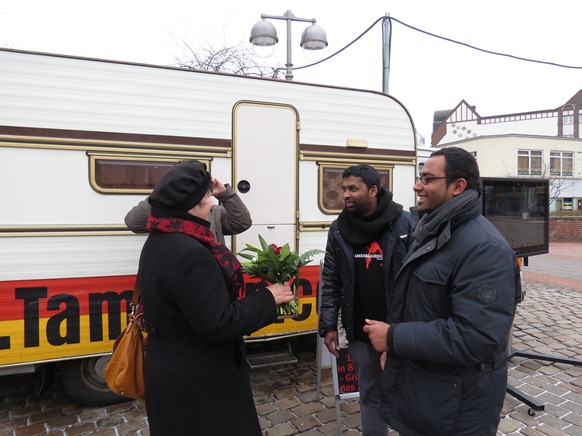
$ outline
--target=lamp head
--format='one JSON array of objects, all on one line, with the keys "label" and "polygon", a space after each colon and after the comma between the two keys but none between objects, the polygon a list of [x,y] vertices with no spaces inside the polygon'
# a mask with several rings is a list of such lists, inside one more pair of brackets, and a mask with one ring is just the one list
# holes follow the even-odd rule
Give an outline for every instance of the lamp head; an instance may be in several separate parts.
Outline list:
[{"label": "lamp head", "polygon": [[273,24],[263,19],[258,22],[252,27],[250,39],[249,40],[252,45],[262,47],[275,45],[278,41],[276,29]]},{"label": "lamp head", "polygon": [[325,31],[319,25],[313,24],[303,31],[300,46],[305,50],[320,50],[326,48],[328,45],[327,37]]}]

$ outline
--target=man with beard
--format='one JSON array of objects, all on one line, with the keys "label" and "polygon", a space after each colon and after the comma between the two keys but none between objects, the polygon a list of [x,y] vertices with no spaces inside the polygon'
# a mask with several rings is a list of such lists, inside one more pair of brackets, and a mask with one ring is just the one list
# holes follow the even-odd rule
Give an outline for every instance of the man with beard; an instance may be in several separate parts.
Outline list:
[{"label": "man with beard", "polygon": [[370,318],[365,329],[375,349],[387,353],[382,379],[382,414],[394,429],[407,436],[496,436],[506,390],[507,374],[507,343],[517,304],[521,297],[520,271],[514,252],[499,232],[482,214],[482,188],[477,161],[469,152],[457,147],[448,147],[434,152],[423,167],[414,187],[418,200],[418,208],[421,218],[416,227],[410,249],[395,282],[387,318]]},{"label": "man with beard", "polygon": [[380,353],[374,350],[367,335],[363,331],[366,319],[385,319],[393,282],[408,248],[408,236],[412,232],[413,224],[409,213],[392,200],[392,193],[382,186],[379,173],[369,165],[363,164],[347,168],[342,175],[345,207],[329,230],[322,274],[322,299],[320,308],[318,330],[328,350],[337,357],[339,348],[337,328],[338,316],[341,309],[341,323],[345,329],[350,353],[356,366],[359,381],[363,436],[387,436],[388,429],[380,414]]}]

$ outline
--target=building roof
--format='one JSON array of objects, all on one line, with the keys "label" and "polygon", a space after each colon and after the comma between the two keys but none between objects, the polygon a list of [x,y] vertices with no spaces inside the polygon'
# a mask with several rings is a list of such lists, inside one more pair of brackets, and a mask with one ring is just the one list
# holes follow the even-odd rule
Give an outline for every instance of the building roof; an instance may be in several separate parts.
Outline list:
[{"label": "building roof", "polygon": [[556,109],[559,110],[570,104],[574,106],[574,108],[582,108],[582,89],[581,89],[562,106]]}]

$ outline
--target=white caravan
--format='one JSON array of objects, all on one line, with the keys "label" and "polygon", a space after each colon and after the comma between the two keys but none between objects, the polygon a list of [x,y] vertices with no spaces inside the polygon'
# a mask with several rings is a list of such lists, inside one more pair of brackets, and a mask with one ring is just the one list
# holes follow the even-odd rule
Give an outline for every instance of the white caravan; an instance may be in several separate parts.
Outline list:
[{"label": "white caravan", "polygon": [[[289,244],[296,250],[324,249],[329,225],[343,207],[340,175],[347,166],[365,162],[376,166],[397,201],[407,209],[416,201],[411,187],[416,173],[415,129],[407,109],[394,97],[378,92],[148,65],[0,49],[0,183],[3,191],[0,218],[0,374],[31,371],[45,363],[60,362],[65,383],[71,394],[88,404],[103,404],[114,401],[101,375],[114,340],[126,322],[125,312],[132,292],[140,251],[146,236],[131,233],[122,221],[128,210],[147,195],[164,172],[177,161],[194,158],[206,162],[214,176],[234,186],[251,212],[253,228],[227,241],[235,253],[250,243],[257,246],[259,233],[270,243]],[[303,270],[299,291],[299,316],[276,323],[252,335],[248,340],[316,332],[319,258]]]}]

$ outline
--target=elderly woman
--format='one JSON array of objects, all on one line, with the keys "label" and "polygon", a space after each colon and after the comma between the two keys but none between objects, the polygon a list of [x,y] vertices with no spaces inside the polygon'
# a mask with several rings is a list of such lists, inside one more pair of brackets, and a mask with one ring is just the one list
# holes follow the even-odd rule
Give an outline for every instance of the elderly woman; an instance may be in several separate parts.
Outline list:
[{"label": "elderly woman", "polygon": [[192,160],[175,165],[162,177],[149,198],[152,209],[148,224],[150,234],[143,248],[139,265],[139,279],[149,336],[145,365],[146,406],[151,436],[166,435],[260,436],[261,432],[252,395],[242,337],[275,321],[277,317],[276,305],[291,300],[293,295],[289,286],[275,284],[251,294],[245,295],[241,265],[230,250],[219,242],[215,242],[207,218],[213,203],[210,197],[211,177],[202,163]]}]

